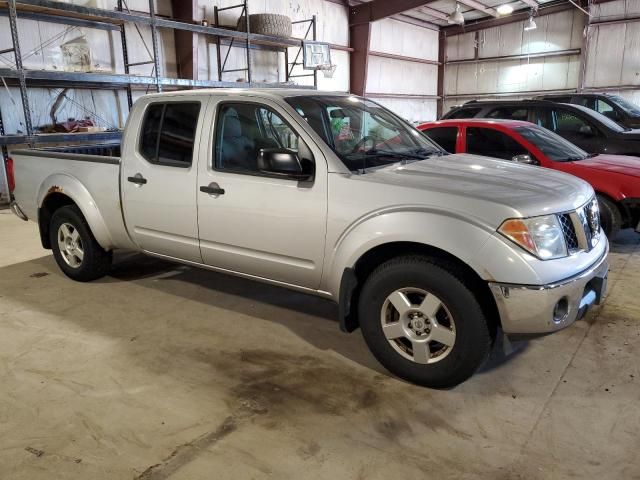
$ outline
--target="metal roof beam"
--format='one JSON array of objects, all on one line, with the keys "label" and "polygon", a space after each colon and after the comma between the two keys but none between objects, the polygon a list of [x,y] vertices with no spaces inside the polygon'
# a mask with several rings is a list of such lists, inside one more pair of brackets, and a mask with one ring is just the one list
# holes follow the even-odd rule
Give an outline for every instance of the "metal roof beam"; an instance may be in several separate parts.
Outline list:
[{"label": "metal roof beam", "polygon": [[350,8],[350,25],[371,22],[383,19],[395,15],[400,14],[436,1],[437,0],[397,0],[393,1],[385,0],[374,0],[369,2],[358,4]]},{"label": "metal roof beam", "polygon": [[482,12],[489,15],[497,18],[499,15],[496,9],[487,6],[480,2],[476,0],[457,0],[458,2],[463,4],[469,7]]}]

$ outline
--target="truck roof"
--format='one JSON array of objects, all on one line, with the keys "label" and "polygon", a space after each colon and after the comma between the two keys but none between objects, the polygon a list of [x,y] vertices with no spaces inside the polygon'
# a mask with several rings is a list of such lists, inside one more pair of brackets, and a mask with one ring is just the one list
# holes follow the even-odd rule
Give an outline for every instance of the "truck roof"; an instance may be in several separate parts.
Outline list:
[{"label": "truck roof", "polygon": [[167,95],[174,95],[184,96],[208,94],[217,95],[240,95],[257,96],[265,98],[281,98],[306,95],[350,96],[351,94],[343,92],[320,91],[307,88],[215,88],[185,90],[169,92],[149,94],[148,96],[155,97],[161,97]]}]

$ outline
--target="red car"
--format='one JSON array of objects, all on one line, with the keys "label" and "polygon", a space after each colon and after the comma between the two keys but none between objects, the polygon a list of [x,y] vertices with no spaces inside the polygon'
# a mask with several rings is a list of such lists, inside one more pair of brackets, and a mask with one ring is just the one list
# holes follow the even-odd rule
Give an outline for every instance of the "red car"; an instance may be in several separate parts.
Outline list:
[{"label": "red car", "polygon": [[426,123],[416,127],[450,153],[468,153],[531,164],[566,172],[581,178],[590,183],[596,192],[600,206],[602,227],[611,239],[619,229],[632,227],[640,234],[640,158],[636,157],[602,154],[589,154],[551,131],[528,122],[512,120],[463,119],[457,120],[452,119]]}]

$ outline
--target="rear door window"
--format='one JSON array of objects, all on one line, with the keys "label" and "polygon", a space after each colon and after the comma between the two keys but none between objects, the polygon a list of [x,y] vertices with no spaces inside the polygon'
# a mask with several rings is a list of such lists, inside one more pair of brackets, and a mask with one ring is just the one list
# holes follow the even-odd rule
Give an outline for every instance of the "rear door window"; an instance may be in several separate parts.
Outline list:
[{"label": "rear door window", "polygon": [[187,168],[192,164],[195,136],[200,108],[200,102],[168,102],[151,104],[148,108],[143,121],[139,152],[147,161],[154,164]]},{"label": "rear door window", "polygon": [[529,152],[521,145],[505,133],[490,128],[474,127],[467,127],[466,134],[467,153],[508,160],[512,160],[514,156],[528,154]]},{"label": "rear door window", "polygon": [[566,134],[578,134],[582,128],[590,126],[587,122],[572,112],[560,110],[555,110],[555,132],[561,135]]},{"label": "rear door window", "polygon": [[446,116],[446,118],[451,119],[474,118],[481,110],[481,108],[462,108]]},{"label": "rear door window", "polygon": [[427,129],[422,132],[439,145],[445,150],[450,153],[456,153],[456,144],[458,132],[458,127],[437,127],[435,128]]},{"label": "rear door window", "polygon": [[528,115],[529,111],[528,108],[522,107],[501,107],[491,111],[487,116],[487,118],[500,119],[518,120],[523,121],[528,121]]}]

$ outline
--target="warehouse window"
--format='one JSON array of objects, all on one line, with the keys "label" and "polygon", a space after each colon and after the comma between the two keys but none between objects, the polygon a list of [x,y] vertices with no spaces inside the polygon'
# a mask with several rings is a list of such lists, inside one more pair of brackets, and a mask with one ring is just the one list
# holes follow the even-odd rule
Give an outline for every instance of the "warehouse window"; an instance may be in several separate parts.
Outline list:
[{"label": "warehouse window", "polygon": [[428,129],[423,131],[428,137],[439,145],[445,150],[450,153],[456,153],[456,143],[458,131],[458,127],[440,127]]},{"label": "warehouse window", "polygon": [[192,163],[194,141],[200,107],[200,102],[171,102],[169,103],[154,103],[148,107],[143,123],[139,151],[144,158],[151,163],[155,164],[188,168]]},{"label": "warehouse window", "polygon": [[475,154],[502,159],[511,160],[517,155],[522,155],[530,153],[524,147],[507,135],[499,131],[486,128],[469,127],[466,131],[467,133],[467,153]]}]

